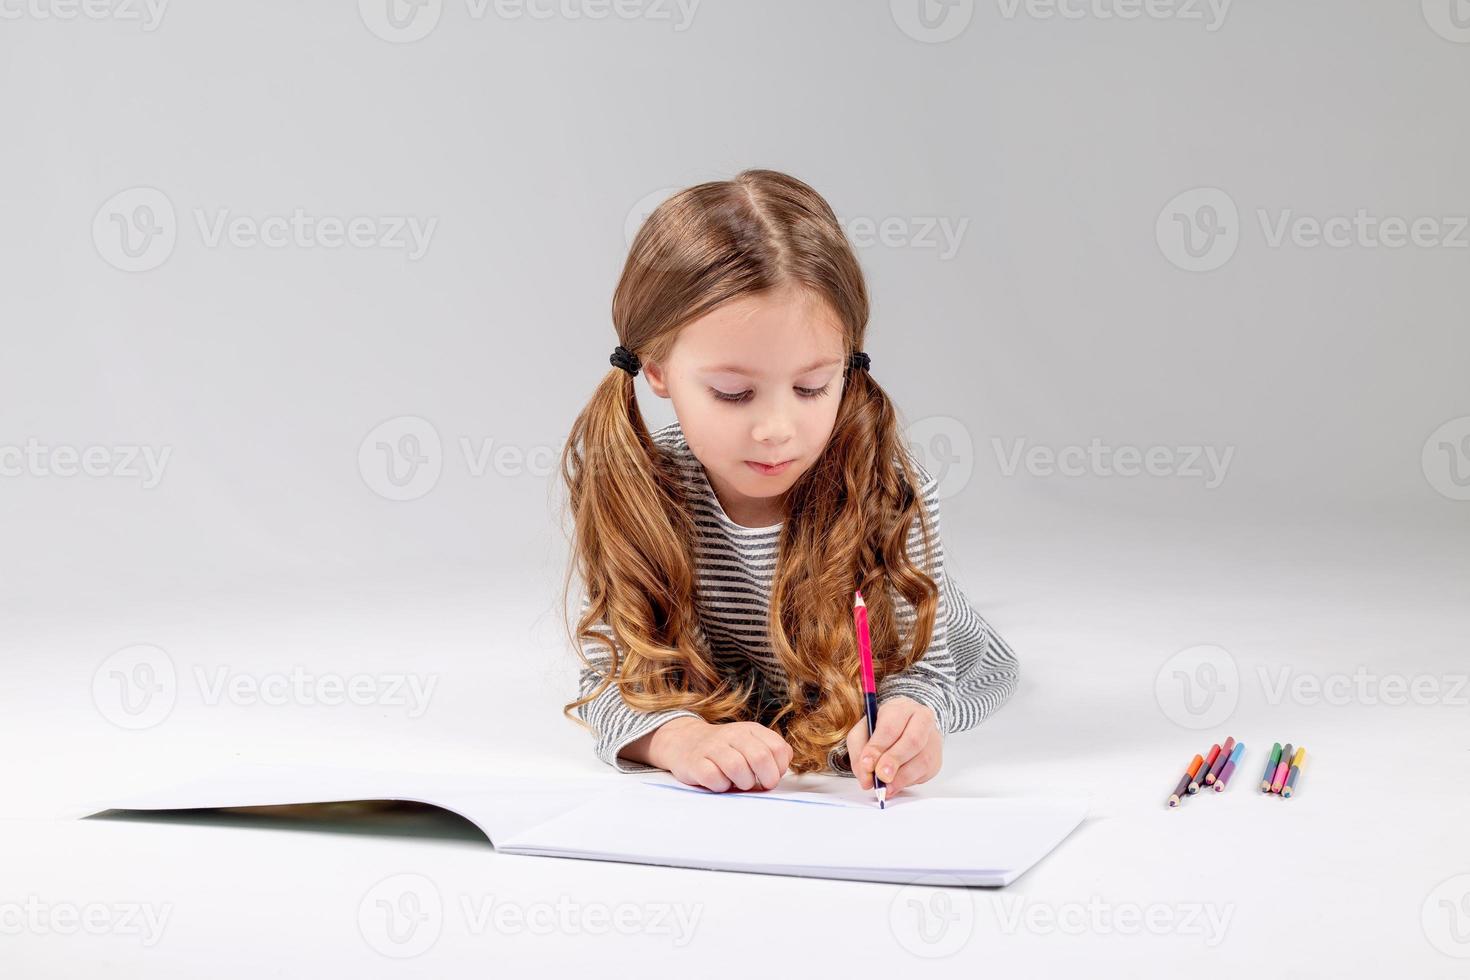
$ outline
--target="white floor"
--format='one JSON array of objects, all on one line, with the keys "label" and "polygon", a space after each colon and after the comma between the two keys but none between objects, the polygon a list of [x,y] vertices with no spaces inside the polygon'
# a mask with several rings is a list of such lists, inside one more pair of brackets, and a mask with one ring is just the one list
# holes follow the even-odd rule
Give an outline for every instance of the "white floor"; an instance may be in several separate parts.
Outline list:
[{"label": "white floor", "polygon": [[[451,818],[417,818],[398,830],[330,824],[309,831],[233,820],[75,820],[85,803],[230,761],[296,759],[373,765],[472,766],[486,773],[577,772],[619,779],[591,756],[588,737],[558,715],[573,674],[545,588],[553,579],[533,576],[515,591],[461,582],[406,590],[360,583],[178,592],[165,603],[127,594],[79,615],[56,603],[14,617],[0,746],[7,775],[0,838],[0,957],[8,977],[218,977],[309,974],[436,977],[493,968],[499,976],[637,960],[654,973],[737,976],[791,961],[842,976],[930,965],[959,976],[992,969],[1027,976],[1367,976],[1462,977],[1470,963],[1470,565],[1464,535],[1344,526],[1221,532],[1183,526],[1095,529],[1081,517],[1043,549],[999,535],[955,567],[979,607],[1011,640],[1024,664],[1020,693],[979,730],[950,737],[944,773],[922,793],[1084,791],[1093,801],[1091,816],[1067,842],[1014,885],[1001,891],[889,886],[503,856]],[[273,705],[226,692],[210,704],[218,682],[288,674],[299,665],[313,676],[413,674],[434,684],[421,714],[411,704]],[[171,712],[139,731],[92,684],[112,653],[139,643],[165,650],[177,673]],[[1164,800],[1190,756],[1229,734],[1248,743],[1247,762],[1230,789],[1168,811]],[[1219,720],[1196,731],[1173,671],[1209,680],[1174,654],[1213,644]],[[1272,741],[1305,744],[1310,759],[1295,800],[1262,797],[1255,788]],[[408,943],[385,933],[384,908],[413,913],[402,894],[439,896]]]}]

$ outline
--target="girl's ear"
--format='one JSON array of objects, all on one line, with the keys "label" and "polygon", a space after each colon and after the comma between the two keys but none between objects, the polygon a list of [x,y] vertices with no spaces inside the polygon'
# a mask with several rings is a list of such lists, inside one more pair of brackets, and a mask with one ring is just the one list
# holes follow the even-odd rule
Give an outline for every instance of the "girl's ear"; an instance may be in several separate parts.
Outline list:
[{"label": "girl's ear", "polygon": [[670,396],[662,366],[656,362],[649,362],[643,365],[643,371],[648,382],[650,389],[659,397],[668,399]]}]

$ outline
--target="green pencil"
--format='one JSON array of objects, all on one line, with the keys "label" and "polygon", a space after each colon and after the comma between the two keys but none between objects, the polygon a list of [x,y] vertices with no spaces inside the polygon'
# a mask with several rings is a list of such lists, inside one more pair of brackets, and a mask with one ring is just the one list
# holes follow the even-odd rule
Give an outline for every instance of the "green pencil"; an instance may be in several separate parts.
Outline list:
[{"label": "green pencil", "polygon": [[1270,792],[1272,779],[1282,754],[1282,744],[1277,741],[1273,746],[1261,784],[1261,792],[1265,793]]}]

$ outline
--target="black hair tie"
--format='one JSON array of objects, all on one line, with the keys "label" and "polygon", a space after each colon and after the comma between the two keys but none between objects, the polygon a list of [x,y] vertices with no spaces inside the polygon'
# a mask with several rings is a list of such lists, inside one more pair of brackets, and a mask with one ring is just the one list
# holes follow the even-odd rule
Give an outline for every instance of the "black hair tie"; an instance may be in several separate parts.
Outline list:
[{"label": "black hair tie", "polygon": [[610,357],[610,364],[626,371],[632,376],[637,376],[642,364],[636,354],[622,345],[618,345]]},{"label": "black hair tie", "polygon": [[[609,359],[610,364],[626,371],[632,376],[636,376],[641,368],[641,362],[636,354],[622,345],[618,345],[614,350]],[[848,365],[850,369],[867,371],[870,367],[871,359],[867,353],[858,350],[849,356]]]}]

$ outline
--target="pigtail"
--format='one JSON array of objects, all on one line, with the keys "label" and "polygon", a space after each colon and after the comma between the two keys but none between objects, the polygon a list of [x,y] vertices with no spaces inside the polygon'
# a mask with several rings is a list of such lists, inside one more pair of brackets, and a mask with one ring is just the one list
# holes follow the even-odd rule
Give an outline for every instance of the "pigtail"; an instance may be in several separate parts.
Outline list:
[{"label": "pigtail", "polygon": [[[638,406],[632,375],[616,367],[603,377],[589,402],[574,423],[562,455],[561,468],[574,528],[573,561],[569,567],[563,603],[570,598],[572,574],[580,574],[588,606],[579,616],[571,637],[584,665],[592,666],[585,653],[588,644],[607,648],[608,669],[594,691],[564,706],[567,717],[616,682],[626,703],[640,711],[685,708],[721,721],[738,716],[745,693],[732,693],[699,639],[692,518],[684,507],[684,479],[675,462],[654,442]],[[610,642],[591,627],[606,623],[617,642]]]}]

